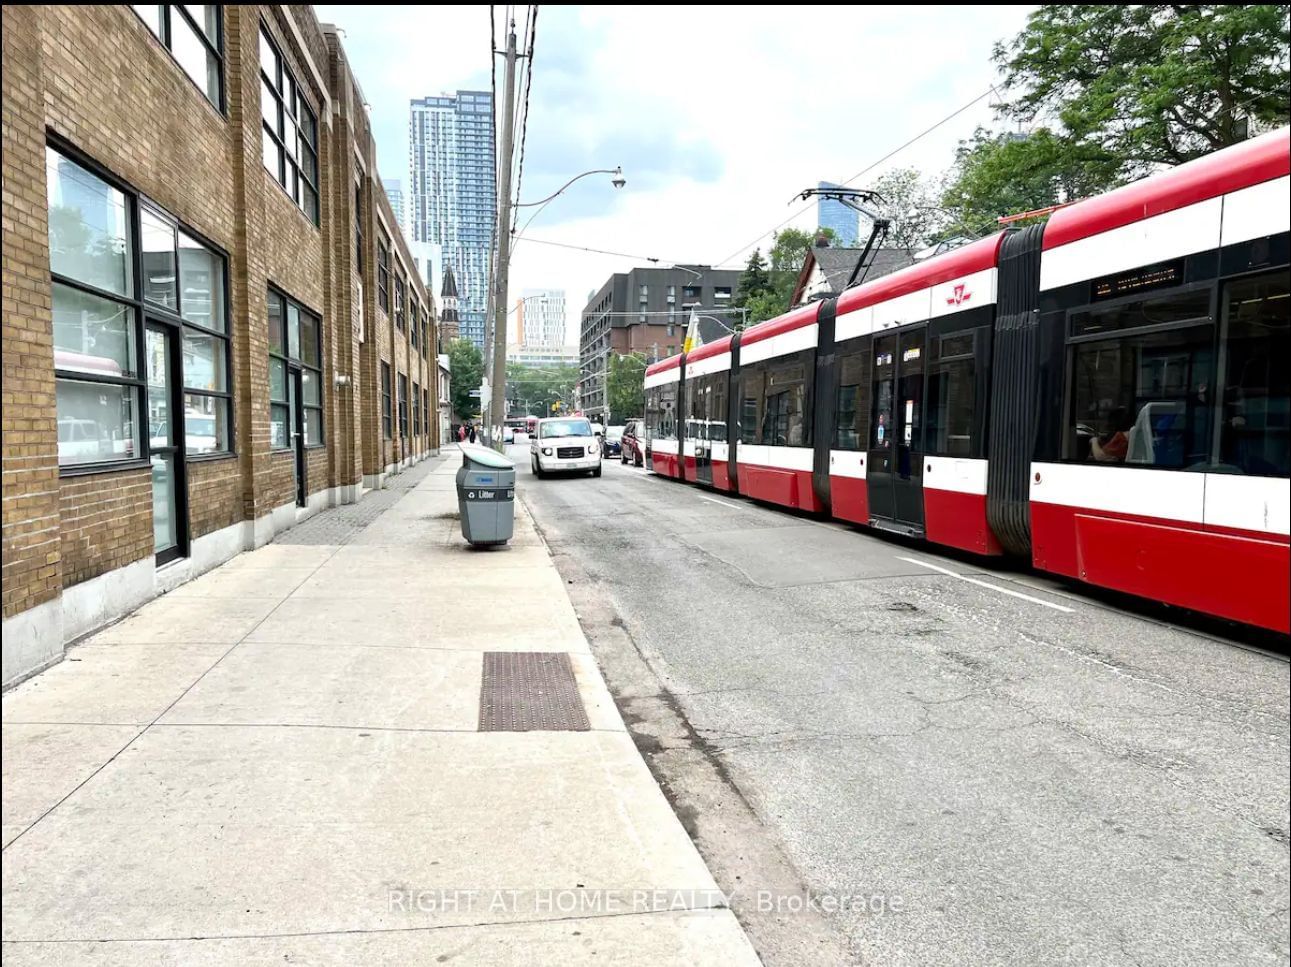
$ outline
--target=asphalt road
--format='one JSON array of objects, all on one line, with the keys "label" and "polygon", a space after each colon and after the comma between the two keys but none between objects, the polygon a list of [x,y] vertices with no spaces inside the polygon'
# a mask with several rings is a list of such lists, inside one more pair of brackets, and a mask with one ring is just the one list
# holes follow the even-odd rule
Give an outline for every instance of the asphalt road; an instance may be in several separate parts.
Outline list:
[{"label": "asphalt road", "polygon": [[[1289,961],[1288,810],[1291,687],[1286,660],[1032,575],[1012,573],[676,483],[607,461],[604,476],[537,480],[529,475],[527,447],[517,447],[521,493],[569,581],[585,627],[629,720],[651,687],[622,670],[635,660],[652,675],[730,795],[698,791],[660,759],[655,772],[692,828],[726,827],[726,836],[696,836],[723,888],[747,894],[737,909],[768,963],[847,960],[875,964],[1285,964]],[[816,921],[789,906],[769,913],[747,899],[766,869],[758,852],[779,851],[805,889],[847,907],[822,909],[821,920],[845,938],[837,950],[786,943]],[[743,807],[756,817],[750,828],[735,832]]]}]

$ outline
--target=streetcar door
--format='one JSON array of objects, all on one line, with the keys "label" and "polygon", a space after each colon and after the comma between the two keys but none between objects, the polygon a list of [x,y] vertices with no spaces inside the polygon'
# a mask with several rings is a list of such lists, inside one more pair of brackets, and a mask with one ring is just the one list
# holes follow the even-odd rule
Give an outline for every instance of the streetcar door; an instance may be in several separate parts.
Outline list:
[{"label": "streetcar door", "polygon": [[871,522],[876,526],[916,535],[923,534],[922,467],[922,446],[926,328],[921,326],[909,331],[878,336],[873,341],[872,414],[868,455],[867,486]]},{"label": "streetcar door", "polygon": [[923,457],[923,418],[926,348],[926,328],[922,326],[898,335],[896,416],[897,437],[894,441],[896,464],[893,475],[895,521],[922,535],[924,527],[922,483]]},{"label": "streetcar door", "polygon": [[695,395],[694,420],[694,445],[697,482],[711,487],[713,483],[712,467],[713,425],[713,418],[712,408],[715,379],[712,375],[698,378],[693,384],[693,391]]}]

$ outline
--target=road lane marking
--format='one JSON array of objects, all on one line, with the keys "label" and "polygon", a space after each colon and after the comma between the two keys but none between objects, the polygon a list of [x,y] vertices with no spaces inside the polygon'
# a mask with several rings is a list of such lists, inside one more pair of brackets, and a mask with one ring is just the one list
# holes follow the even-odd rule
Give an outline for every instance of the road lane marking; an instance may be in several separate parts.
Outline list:
[{"label": "road lane marking", "polygon": [[900,557],[897,559],[919,566],[924,567],[981,587],[1047,607],[1065,613],[1073,613],[1074,609],[1048,602],[1038,598],[972,578],[928,562],[908,557]]},{"label": "road lane marking", "polygon": [[697,495],[699,499],[718,504],[731,509],[741,510],[745,509],[741,505],[737,505],[726,501],[706,496],[701,494],[702,495]]}]

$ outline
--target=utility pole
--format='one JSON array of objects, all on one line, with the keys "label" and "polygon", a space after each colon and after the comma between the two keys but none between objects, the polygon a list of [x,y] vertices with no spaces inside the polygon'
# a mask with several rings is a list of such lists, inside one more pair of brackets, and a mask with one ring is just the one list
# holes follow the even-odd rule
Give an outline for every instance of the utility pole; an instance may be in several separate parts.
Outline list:
[{"label": "utility pole", "polygon": [[[506,55],[506,71],[504,89],[504,120],[502,128],[502,147],[500,157],[496,276],[496,284],[493,302],[491,408],[488,419],[490,428],[506,421],[505,389],[507,333],[507,298],[511,233],[510,223],[511,217],[512,170],[515,80],[517,57],[517,43],[514,20],[509,25]],[[498,436],[491,432],[489,437],[497,444]]]}]

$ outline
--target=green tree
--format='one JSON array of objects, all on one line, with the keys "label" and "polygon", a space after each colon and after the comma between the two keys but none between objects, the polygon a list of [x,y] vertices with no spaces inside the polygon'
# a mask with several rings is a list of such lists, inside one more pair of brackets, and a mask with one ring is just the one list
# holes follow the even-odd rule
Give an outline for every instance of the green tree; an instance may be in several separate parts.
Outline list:
[{"label": "green tree", "polygon": [[898,168],[888,172],[875,181],[873,188],[883,200],[881,211],[891,222],[884,246],[902,249],[911,254],[926,248],[944,236],[951,218],[944,208],[938,185],[915,168]]},{"label": "green tree", "polygon": [[576,366],[568,365],[545,367],[536,367],[507,362],[508,398],[517,401],[533,415],[550,415],[550,403],[557,399],[572,401],[573,390],[578,380],[579,371]]},{"label": "green tree", "polygon": [[753,297],[745,308],[749,310],[747,314],[747,325],[752,325],[775,317],[787,311],[789,296],[782,296],[774,290],[768,290]]},{"label": "green tree", "polygon": [[746,309],[754,298],[772,290],[771,282],[766,263],[759,248],[750,255],[739,281],[733,305]]},{"label": "green tree", "polygon": [[[788,228],[775,233],[769,255],[770,260],[766,270],[767,286],[750,292],[744,306],[748,310],[747,323],[751,325],[774,317],[787,311],[800,272],[808,250],[813,246],[818,235],[822,234],[832,243],[836,241],[836,235],[830,228],[821,228],[814,233]],[[744,274],[749,274],[754,262],[752,256]],[[761,261],[760,253],[755,253]]]},{"label": "green tree", "polygon": [[617,423],[643,415],[645,410],[644,381],[646,361],[638,355],[628,355],[610,354],[607,384],[607,396],[610,419]]},{"label": "green tree", "polygon": [[1077,143],[1044,127],[1026,135],[994,133],[979,127],[972,138],[961,143],[941,199],[946,217],[942,226],[944,234],[986,235],[999,229],[998,217],[1041,209],[1105,191],[1119,182],[1120,163],[1099,145]]},{"label": "green tree", "polygon": [[474,419],[481,411],[481,400],[470,395],[472,391],[479,389],[483,375],[483,362],[481,350],[468,340],[459,338],[450,343],[448,351],[450,366],[450,394],[453,411],[462,419]]},{"label": "green tree", "polygon": [[1285,124],[1291,99],[1288,34],[1291,29],[1291,5],[1045,5],[1030,15],[1026,26],[1011,42],[997,44],[993,57],[1004,72],[1006,88],[1017,95],[1003,112],[1026,122],[1050,122],[1061,142],[1115,166],[1118,181],[1132,180],[1163,164],[1175,165],[1242,140],[1247,118],[1271,124]]}]

